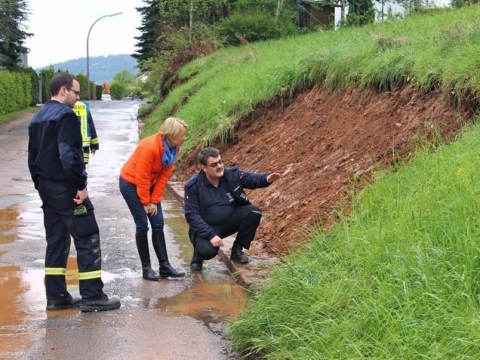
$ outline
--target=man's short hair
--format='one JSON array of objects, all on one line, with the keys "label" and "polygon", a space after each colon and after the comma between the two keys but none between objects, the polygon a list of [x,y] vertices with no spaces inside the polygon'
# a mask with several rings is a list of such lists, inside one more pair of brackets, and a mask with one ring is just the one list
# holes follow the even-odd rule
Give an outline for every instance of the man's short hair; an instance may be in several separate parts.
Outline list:
[{"label": "man's short hair", "polygon": [[79,81],[76,77],[71,74],[64,72],[59,72],[54,75],[51,80],[49,84],[49,85],[51,96],[57,96],[60,90],[63,86],[70,88],[73,86],[73,82],[74,80]]},{"label": "man's short hair", "polygon": [[199,163],[203,165],[207,165],[207,161],[209,157],[213,157],[215,158],[219,156],[220,155],[220,151],[217,149],[212,147],[208,147],[201,150],[198,155],[198,159]]}]

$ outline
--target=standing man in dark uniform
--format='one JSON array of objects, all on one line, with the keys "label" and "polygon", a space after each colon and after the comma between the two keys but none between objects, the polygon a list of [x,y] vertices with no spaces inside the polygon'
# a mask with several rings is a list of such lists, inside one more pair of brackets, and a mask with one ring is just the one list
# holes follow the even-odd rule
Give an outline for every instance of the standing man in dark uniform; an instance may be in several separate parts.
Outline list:
[{"label": "standing man in dark uniform", "polygon": [[[51,98],[33,118],[29,126],[28,164],[32,179],[42,201],[47,245],[45,259],[45,282],[47,302],[47,310],[58,310],[67,308],[80,307],[85,312],[118,309],[121,301],[114,298],[110,299],[103,291],[104,284],[101,279],[101,255],[99,229],[95,218],[93,206],[88,196],[82,149],[82,139],[79,122],[72,109],[80,95],[80,84],[75,77],[67,73],[56,73],[50,82]],[[75,299],[68,293],[65,279],[67,262],[72,234],[77,252],[77,260],[79,272],[79,288],[82,299]]]},{"label": "standing man in dark uniform", "polygon": [[189,236],[194,248],[194,253],[190,266],[192,271],[201,271],[203,261],[211,259],[217,255],[219,247],[224,245],[222,238],[237,233],[230,255],[231,260],[241,263],[248,263],[249,259],[241,250],[250,248],[250,244],[254,237],[262,216],[262,211],[256,206],[251,204],[243,189],[254,189],[266,187],[280,178],[280,173],[255,173],[243,171],[236,167],[226,168],[218,150],[212,147],[208,147],[199,152],[198,159],[201,167],[201,171],[188,180],[185,186],[184,207],[185,217],[190,227]]}]

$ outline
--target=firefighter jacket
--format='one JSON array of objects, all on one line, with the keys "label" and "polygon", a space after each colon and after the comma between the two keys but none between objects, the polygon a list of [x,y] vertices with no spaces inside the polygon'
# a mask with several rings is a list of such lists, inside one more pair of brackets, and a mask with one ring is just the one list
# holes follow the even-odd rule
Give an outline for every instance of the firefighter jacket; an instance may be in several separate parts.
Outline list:
[{"label": "firefighter jacket", "polygon": [[[211,240],[216,235],[211,226],[204,221],[202,216],[206,208],[213,201],[209,197],[206,187],[209,182],[204,171],[201,171],[186,181],[184,193],[184,210],[185,218],[190,227],[189,232],[189,238],[193,244],[196,233],[201,237]],[[243,189],[254,189],[267,187],[271,184],[266,180],[270,173],[255,173],[243,171],[236,167],[224,169],[223,178],[227,183],[230,190],[230,194],[238,205],[251,204]]]},{"label": "firefighter jacket", "polygon": [[88,103],[81,101],[77,101],[73,109],[79,120],[81,130],[83,146],[83,153],[84,163],[88,164],[89,160],[90,152],[91,149],[99,150],[99,142],[93,120]]},{"label": "firefighter jacket", "polygon": [[71,181],[77,190],[81,190],[85,189],[87,180],[87,175],[84,169],[84,165],[82,153],[82,141],[79,122],[71,108],[55,100],[50,100],[35,114],[28,128],[29,137],[28,148],[28,165],[30,173],[36,189],[38,189],[38,182],[40,178],[47,180],[60,181]]}]

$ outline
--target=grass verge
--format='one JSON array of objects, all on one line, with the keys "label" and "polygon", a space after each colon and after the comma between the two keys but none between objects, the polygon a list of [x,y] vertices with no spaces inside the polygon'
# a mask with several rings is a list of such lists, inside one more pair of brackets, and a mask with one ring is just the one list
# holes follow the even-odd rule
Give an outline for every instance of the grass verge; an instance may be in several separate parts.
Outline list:
[{"label": "grass verge", "polygon": [[37,107],[29,107],[29,108],[10,113],[6,114],[0,115],[0,124],[3,123],[13,120],[25,114],[26,113],[34,113],[39,110],[38,109]]}]

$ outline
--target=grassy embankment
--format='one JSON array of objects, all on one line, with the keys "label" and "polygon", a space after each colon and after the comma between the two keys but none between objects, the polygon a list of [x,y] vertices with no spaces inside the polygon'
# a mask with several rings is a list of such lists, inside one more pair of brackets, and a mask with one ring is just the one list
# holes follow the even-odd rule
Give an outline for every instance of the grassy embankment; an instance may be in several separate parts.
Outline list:
[{"label": "grassy embankment", "polygon": [[[431,151],[420,151],[413,163],[379,179],[355,201],[351,215],[341,220],[327,233],[312,230],[312,243],[278,268],[260,293],[250,300],[247,309],[232,326],[230,335],[235,347],[245,353],[259,352],[269,359],[374,358],[476,358],[480,352],[479,295],[480,271],[480,212],[479,194],[480,184],[479,127],[472,126],[456,143]],[[231,133],[234,121],[280,94],[293,93],[318,82],[328,89],[362,86],[383,89],[393,82],[426,90],[436,87],[460,102],[474,101],[480,89],[480,6],[459,10],[444,10],[434,14],[411,17],[403,21],[292,38],[221,51],[186,65],[178,75],[186,82],[171,92],[147,123],[145,135],[156,131],[161,120],[173,114],[187,120],[190,126],[184,153],[217,137],[226,137]]]},{"label": "grassy embankment", "polygon": [[38,109],[37,107],[29,107],[29,108],[10,113],[2,115],[0,115],[0,124],[6,122],[10,121],[19,117],[26,113],[34,113],[39,110]]}]

